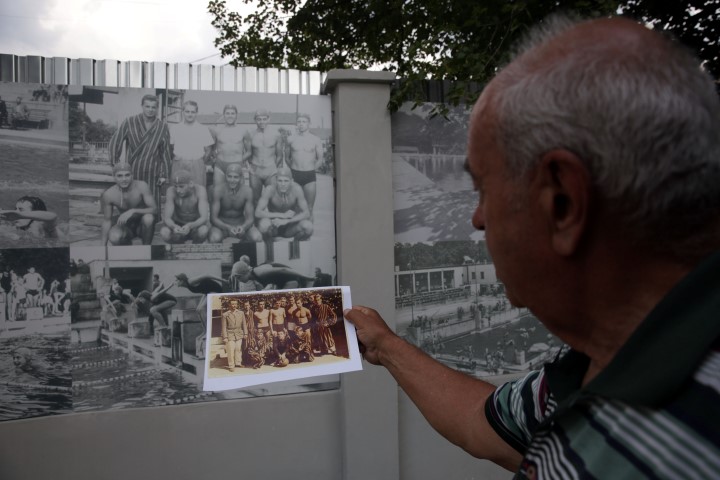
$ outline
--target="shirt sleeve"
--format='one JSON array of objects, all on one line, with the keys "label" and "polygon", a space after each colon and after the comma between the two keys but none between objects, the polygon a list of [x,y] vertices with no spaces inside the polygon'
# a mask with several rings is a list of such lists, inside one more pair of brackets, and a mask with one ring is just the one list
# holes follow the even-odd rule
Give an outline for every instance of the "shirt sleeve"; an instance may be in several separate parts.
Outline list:
[{"label": "shirt sleeve", "polygon": [[486,417],[490,425],[503,440],[520,453],[523,454],[529,444],[533,431],[548,413],[547,407],[549,398],[544,369],[543,370],[531,372],[523,378],[501,385],[486,402],[485,407]]}]

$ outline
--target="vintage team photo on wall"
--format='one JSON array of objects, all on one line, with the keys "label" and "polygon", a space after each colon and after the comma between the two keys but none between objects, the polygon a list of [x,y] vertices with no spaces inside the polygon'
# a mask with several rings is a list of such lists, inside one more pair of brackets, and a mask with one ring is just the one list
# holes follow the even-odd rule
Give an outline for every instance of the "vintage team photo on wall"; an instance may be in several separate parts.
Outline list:
[{"label": "vintage team photo on wall", "polygon": [[324,288],[298,289],[255,293],[209,296],[208,315],[213,321],[208,327],[208,345],[207,349],[205,390],[216,390],[344,372],[361,369],[361,361],[354,326],[344,321],[343,310],[351,307],[350,287],[331,287]]},{"label": "vintage team photo on wall", "polygon": [[132,245],[279,241],[334,237],[334,211],[332,142],[329,100],[323,97],[153,89],[84,87],[70,97],[70,148],[71,232],[73,245]]},{"label": "vintage team photo on wall", "polygon": [[[303,380],[204,392],[208,294],[325,287],[336,285],[333,160],[330,103],[327,97],[172,90],[0,83],[0,168],[3,173],[0,206],[0,421],[63,413],[112,410],[337,389],[340,377],[331,369],[309,381]],[[346,352],[346,344],[338,339],[339,351]]]}]

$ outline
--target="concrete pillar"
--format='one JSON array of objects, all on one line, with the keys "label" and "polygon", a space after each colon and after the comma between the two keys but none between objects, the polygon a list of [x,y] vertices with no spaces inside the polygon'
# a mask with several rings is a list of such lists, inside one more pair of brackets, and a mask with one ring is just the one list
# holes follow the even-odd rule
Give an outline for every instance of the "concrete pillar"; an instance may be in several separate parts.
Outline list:
[{"label": "concrete pillar", "polygon": [[[338,275],[340,284],[352,286],[353,303],[374,306],[394,328],[394,294],[391,282],[394,274],[393,205],[390,114],[387,108],[391,84],[396,78],[391,72],[374,72],[350,70],[334,70],[329,72],[323,85],[323,93],[331,94],[335,143],[337,209],[336,213]],[[396,383],[384,369],[365,364],[365,371],[342,375],[342,388],[344,432],[344,480],[387,479],[400,479],[398,437],[398,405],[398,391]]]}]

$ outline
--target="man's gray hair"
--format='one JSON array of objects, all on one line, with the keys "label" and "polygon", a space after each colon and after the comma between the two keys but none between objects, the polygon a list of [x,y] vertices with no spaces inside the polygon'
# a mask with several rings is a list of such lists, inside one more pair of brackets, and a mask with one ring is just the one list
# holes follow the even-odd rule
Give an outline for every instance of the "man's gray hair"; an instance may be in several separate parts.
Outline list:
[{"label": "man's gray hair", "polygon": [[631,44],[621,51],[585,41],[583,48],[569,47],[563,50],[561,61],[528,62],[532,57],[522,53],[541,46],[577,23],[573,20],[555,17],[529,36],[514,65],[504,71],[492,103],[496,116],[499,139],[512,174],[519,176],[530,171],[543,154],[554,149],[570,150],[584,161],[600,194],[607,202],[606,206],[618,216],[619,225],[638,241],[656,250],[679,256],[706,254],[718,246],[720,215],[720,102],[712,78],[703,71],[698,60],[682,46],[668,38],[660,40],[665,47],[639,48]]}]

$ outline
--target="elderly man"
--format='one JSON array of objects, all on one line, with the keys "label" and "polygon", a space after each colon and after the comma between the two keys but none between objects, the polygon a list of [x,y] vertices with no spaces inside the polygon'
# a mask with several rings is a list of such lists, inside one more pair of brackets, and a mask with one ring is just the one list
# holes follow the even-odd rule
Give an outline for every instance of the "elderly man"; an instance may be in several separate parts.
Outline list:
[{"label": "elderly man", "polygon": [[356,325],[366,361],[385,366],[439,432],[467,451],[518,472],[516,478],[714,478],[720,466],[720,324],[717,320],[720,307],[720,256],[713,254],[720,246],[720,104],[713,82],[701,69],[698,62],[679,45],[630,20],[614,18],[575,23],[553,20],[484,90],[471,116],[467,166],[481,198],[472,219],[475,227],[485,230],[487,245],[512,305],[527,307],[569,347],[542,369],[498,388],[445,367],[392,333],[374,310],[356,305],[345,316]]}]

